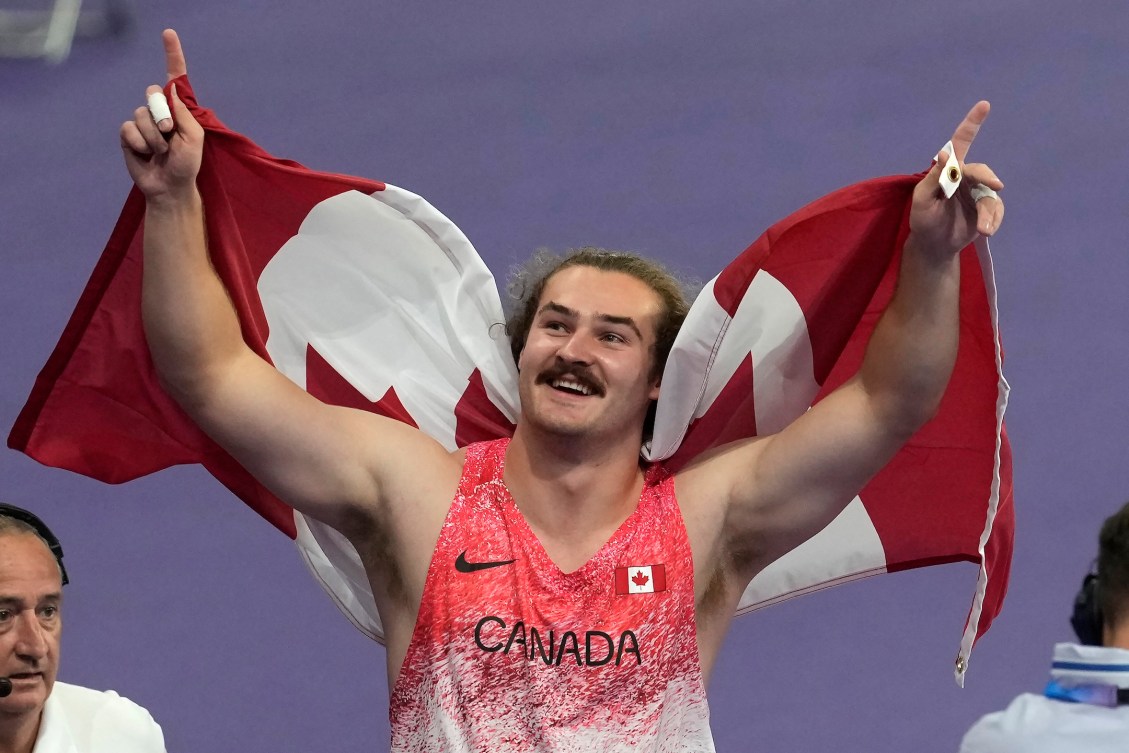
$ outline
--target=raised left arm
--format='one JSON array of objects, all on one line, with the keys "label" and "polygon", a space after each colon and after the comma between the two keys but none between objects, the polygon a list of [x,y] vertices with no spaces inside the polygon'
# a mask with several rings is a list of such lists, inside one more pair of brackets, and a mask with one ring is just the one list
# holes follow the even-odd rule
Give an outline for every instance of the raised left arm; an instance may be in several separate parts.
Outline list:
[{"label": "raised left arm", "polygon": [[[953,148],[964,175],[958,191],[947,200],[938,183],[948,155],[942,152],[933,168],[915,188],[910,217],[910,231],[903,252],[896,290],[873,333],[857,377],[863,395],[872,406],[874,421],[896,442],[891,455],[937,411],[955,362],[959,329],[960,251],[979,236],[991,237],[997,230],[1003,218],[1003,203],[997,196],[973,197],[973,188],[980,185],[998,191],[1004,186],[987,165],[963,162],[966,154],[989,110],[989,104],[983,100],[975,105],[953,134]],[[876,472],[885,463],[884,459],[867,477]]]},{"label": "raised left arm", "polygon": [[960,251],[979,235],[991,236],[998,230],[1003,216],[1003,202],[992,195],[975,200],[970,189],[979,184],[998,191],[1003,185],[987,165],[964,163],[964,158],[989,110],[988,102],[980,102],[970,111],[953,135],[954,152],[965,174],[955,195],[946,200],[938,182],[948,154],[943,154],[914,191],[908,237],[904,247],[895,293],[875,328],[858,373],[778,434],[736,443],[717,449],[682,472],[688,486],[710,487],[704,496],[724,500],[724,530],[730,560],[748,578],[825,527],[938,409],[956,359],[959,328]]}]

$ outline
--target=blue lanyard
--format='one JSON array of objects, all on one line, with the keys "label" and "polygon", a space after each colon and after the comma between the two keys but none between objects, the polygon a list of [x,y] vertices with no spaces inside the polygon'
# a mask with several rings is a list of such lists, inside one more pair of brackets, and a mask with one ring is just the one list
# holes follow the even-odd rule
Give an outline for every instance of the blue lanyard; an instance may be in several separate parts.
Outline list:
[{"label": "blue lanyard", "polygon": [[1093,683],[1089,684],[1064,685],[1051,678],[1044,690],[1044,696],[1056,700],[1113,708],[1119,705],[1129,705],[1129,689],[1121,689],[1114,685]]}]

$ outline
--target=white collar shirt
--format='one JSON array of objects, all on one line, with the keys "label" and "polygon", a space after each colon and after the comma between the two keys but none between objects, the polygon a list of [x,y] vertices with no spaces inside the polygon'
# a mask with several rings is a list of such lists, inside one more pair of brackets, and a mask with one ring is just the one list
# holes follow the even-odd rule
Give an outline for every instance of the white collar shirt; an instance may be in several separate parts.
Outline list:
[{"label": "white collar shirt", "polygon": [[56,681],[44,707],[33,753],[166,753],[162,730],[145,709],[112,691],[101,692]]},{"label": "white collar shirt", "polygon": [[[1005,710],[985,715],[965,734],[959,753],[1126,753],[1129,749],[1129,705],[1110,707],[1052,699],[1045,696],[1028,693],[1018,696]],[[1087,685],[1108,685],[1129,690],[1129,650],[1061,643],[1055,646],[1051,679],[1064,686]]]}]

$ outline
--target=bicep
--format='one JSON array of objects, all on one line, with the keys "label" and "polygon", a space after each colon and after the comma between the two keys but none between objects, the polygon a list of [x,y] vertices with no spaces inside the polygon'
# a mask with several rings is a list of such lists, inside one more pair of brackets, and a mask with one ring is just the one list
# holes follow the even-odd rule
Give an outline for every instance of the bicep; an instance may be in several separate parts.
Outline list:
[{"label": "bicep", "polygon": [[246,351],[218,373],[210,375],[208,388],[200,392],[208,397],[188,410],[204,431],[275,495],[298,510],[342,530],[357,511],[370,511],[379,503],[396,470],[406,467],[405,461],[434,453],[438,458],[446,453],[441,446],[414,428],[400,422],[363,411],[328,405],[314,398],[252,352]]},{"label": "bicep", "polygon": [[819,532],[839,514],[909,438],[903,430],[892,427],[856,378],[847,382],[777,434],[736,444],[716,456],[723,477],[729,481],[727,529],[753,552],[761,567],[768,564]]}]

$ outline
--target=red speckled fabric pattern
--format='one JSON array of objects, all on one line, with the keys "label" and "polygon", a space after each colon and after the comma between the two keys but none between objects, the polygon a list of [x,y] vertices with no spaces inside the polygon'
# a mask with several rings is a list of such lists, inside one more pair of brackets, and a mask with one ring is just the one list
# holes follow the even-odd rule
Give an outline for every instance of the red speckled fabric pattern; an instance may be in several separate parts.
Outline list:
[{"label": "red speckled fabric pattern", "polygon": [[[502,480],[507,439],[470,445],[460,486],[443,526],[433,557],[414,634],[391,699],[392,751],[447,753],[458,751],[520,752],[665,751],[684,753],[714,750],[696,640],[692,556],[670,476],[660,465],[649,469],[637,509],[590,560],[574,572],[564,573],[553,563],[521,515]],[[661,565],[665,573],[665,591],[616,595],[616,569]]]}]

